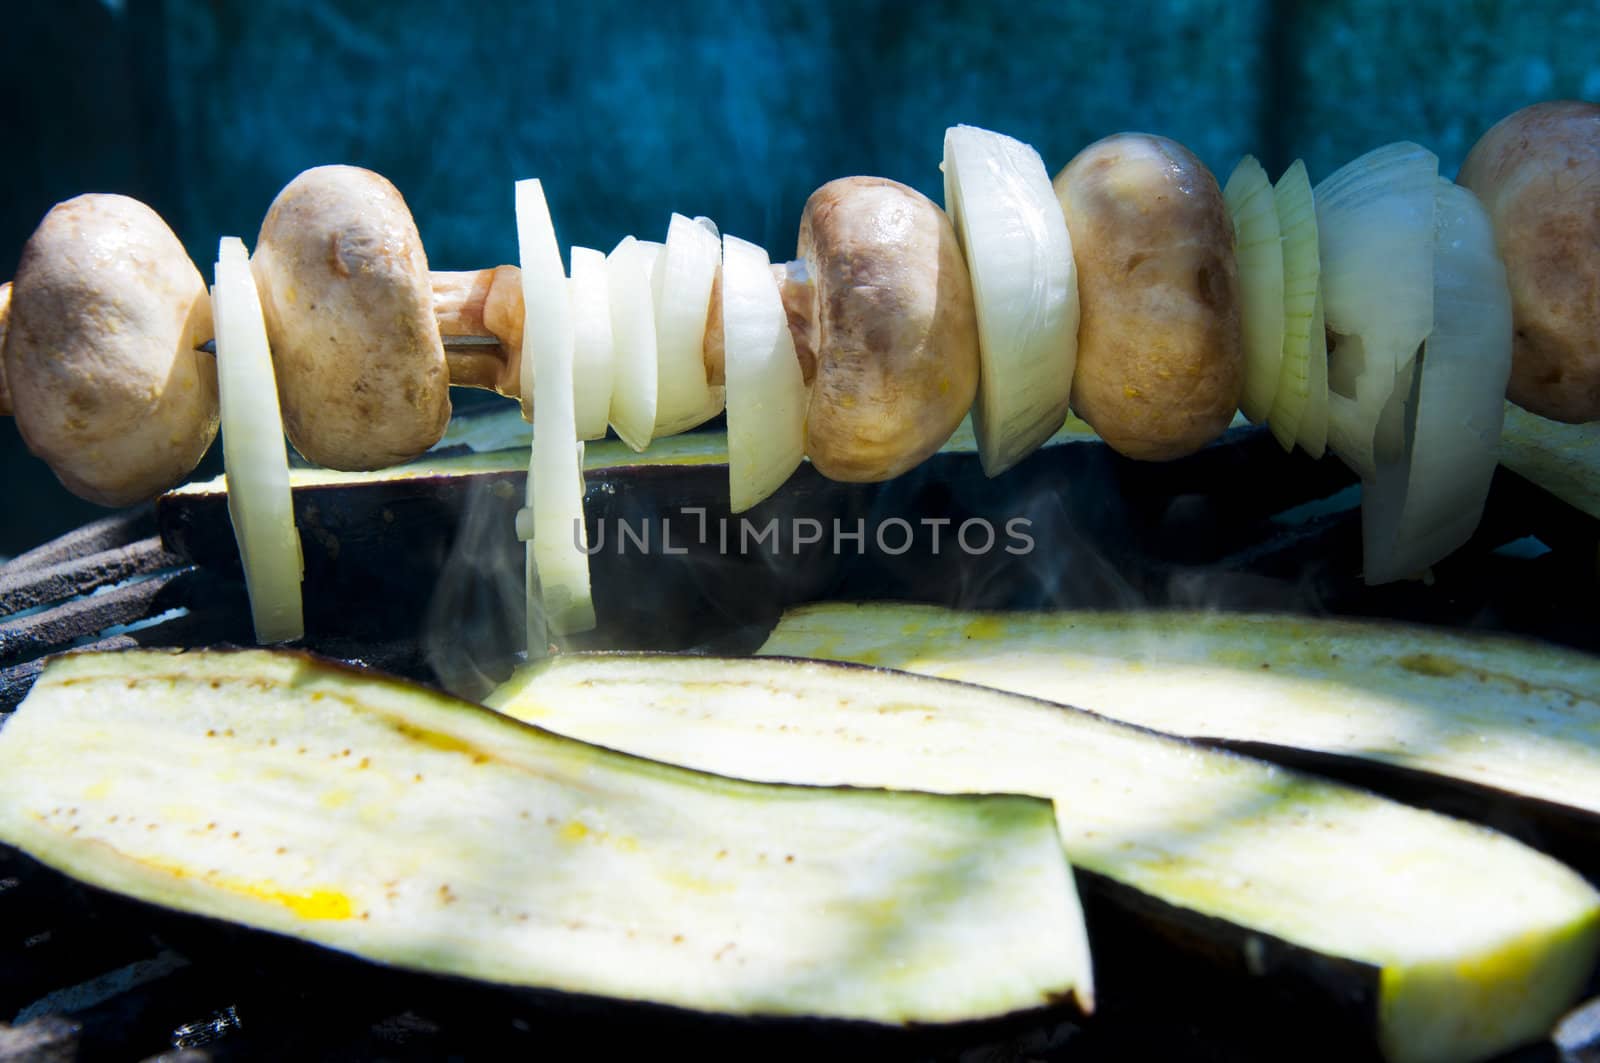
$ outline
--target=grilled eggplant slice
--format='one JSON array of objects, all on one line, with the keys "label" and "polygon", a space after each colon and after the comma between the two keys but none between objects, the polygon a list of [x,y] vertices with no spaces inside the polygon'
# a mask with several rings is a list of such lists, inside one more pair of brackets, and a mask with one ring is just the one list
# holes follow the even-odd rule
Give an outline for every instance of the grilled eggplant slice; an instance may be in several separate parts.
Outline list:
[{"label": "grilled eggplant slice", "polygon": [[[983,476],[968,426],[958,431],[944,450],[904,477],[879,485],[835,484],[804,465],[779,494],[740,516],[729,513],[725,435],[707,431],[661,440],[640,456],[607,442],[586,447],[586,513],[599,632],[567,647],[753,651],[786,606],[827,597],[924,600],[964,606],[1033,608],[1094,603],[1111,594],[1164,601],[1176,565],[1215,563],[1259,537],[1262,519],[1287,505],[1323,496],[1350,479],[1340,466],[1288,474],[1291,461],[1264,430],[1242,428],[1178,463],[1129,463],[1099,444],[1081,422],[1069,422],[1047,446],[997,480]],[[307,621],[311,646],[351,633],[370,643],[414,639],[431,603],[447,592],[469,602],[495,600],[505,586],[522,578],[524,552],[511,530],[523,497],[525,451],[460,452],[465,444],[491,446],[505,437],[452,424],[457,450],[376,474],[292,470],[296,523],[303,530]],[[239,567],[220,482],[168,493],[156,506],[167,549],[225,576]],[[521,648],[521,617],[498,617],[473,641],[501,679],[510,671],[509,651]],[[1038,556],[1011,529],[1016,519],[1051,557],[1093,557],[1094,564],[1052,566],[1055,574],[1042,580]],[[965,546],[984,539],[959,530],[974,518],[995,532],[991,548]],[[470,586],[451,581],[452,568],[472,573]],[[349,609],[351,602],[383,602],[382,609]],[[1282,587],[1298,599],[1298,577]]]},{"label": "grilled eggplant slice", "polygon": [[1575,509],[1600,522],[1600,422],[1569,424],[1548,420],[1508,402],[1501,444],[1501,463]]},{"label": "grilled eggplant slice", "polygon": [[[852,568],[883,569],[887,581],[857,583],[851,594],[893,594],[928,579],[928,560],[877,554],[864,559],[832,547],[832,530],[876,526],[889,517],[941,513],[955,520],[993,508],[997,490],[979,469],[970,423],[965,422],[941,452],[916,474],[889,485],[841,484],[803,465],[778,497],[737,516],[729,512],[726,434],[700,431],[659,440],[642,454],[611,440],[585,445],[586,509],[598,632],[568,644],[663,649],[717,646],[748,653],[775,623],[783,606],[815,599],[839,584]],[[439,586],[467,600],[493,600],[505,584],[522,580],[525,553],[513,530],[524,496],[528,429],[511,407],[508,412],[457,420],[437,450],[410,464],[366,474],[302,468],[290,470],[296,521],[304,539],[306,620],[313,644],[353,631],[369,642],[414,639]],[[239,565],[221,478],[172,491],[157,500],[158,522],[165,548],[208,569],[235,573]],[[975,559],[948,549],[933,559],[945,583],[1031,588],[1036,582],[1023,559],[1000,550]],[[474,638],[474,649],[500,679],[510,672],[510,653],[521,649],[523,624],[496,619]],[[1011,477],[1027,493],[1054,496],[1061,472],[1042,457]],[[1085,424],[1070,421],[1051,441],[1052,446],[1095,439]],[[1070,446],[1073,467],[1105,460],[1098,446]],[[383,609],[349,610],[349,601],[383,602]],[[522,449],[493,449],[520,438]],[[802,542],[806,524],[818,531]]]},{"label": "grilled eggplant slice", "polygon": [[1162,732],[1200,739],[1359,783],[1401,799],[1484,822],[1557,855],[1600,882],[1600,658],[1559,647],[1396,625],[1247,614],[1163,612],[972,613],[906,605],[829,603],[803,607],[786,614],[761,653],[854,661],[986,685],[1085,709]]},{"label": "grilled eggplant slice", "polygon": [[1278,1056],[1344,1058],[1377,1051],[1396,1063],[1478,1060],[1547,1033],[1584,984],[1600,947],[1600,897],[1573,871],[1503,835],[1262,762],[1110,721],[1089,713],[964,684],[816,661],[601,655],[568,655],[526,668],[491,696],[490,705],[541,727],[653,758],[758,780],[899,787],[959,793],[1004,789],[1054,798],[1062,840],[1083,884],[1101,994],[1109,1014],[1135,1006],[1158,1011],[1191,994],[1242,1012],[1250,1025],[1282,1023],[1295,1039]]},{"label": "grilled eggplant slice", "polygon": [[1086,1010],[1092,993],[1083,924],[1048,802],[1024,796],[971,798],[761,785],[713,777],[584,745],[419,687],[282,652],[138,652],[70,656],[53,661],[0,734],[0,839],[86,883],[158,905],[278,933],[406,969],[738,1016],[812,1016],[882,1024],[945,1023],[994,1017],[1075,997]]}]

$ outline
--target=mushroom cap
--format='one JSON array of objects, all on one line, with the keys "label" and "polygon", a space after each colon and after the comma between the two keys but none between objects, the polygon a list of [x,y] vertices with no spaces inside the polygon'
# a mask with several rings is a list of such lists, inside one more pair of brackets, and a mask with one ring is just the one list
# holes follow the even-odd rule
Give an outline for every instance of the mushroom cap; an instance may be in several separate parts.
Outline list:
[{"label": "mushroom cap", "polygon": [[798,247],[813,286],[812,343],[796,345],[817,352],[807,421],[807,455],[820,472],[835,480],[862,482],[886,480],[909,470],[933,454],[959,425],[975,397],[979,368],[976,319],[969,273],[951,222],[936,204],[910,187],[884,178],[852,177],[828,182],[809,197],[801,222]]},{"label": "mushroom cap", "polygon": [[1115,451],[1136,459],[1167,460],[1191,453],[1223,433],[1237,409],[1245,375],[1233,226],[1215,177],[1192,153],[1173,140],[1149,134],[1122,133],[1088,145],[1055,177],[1054,186],[1070,231],[1079,280],[1080,316],[1078,355],[1071,392],[1071,406]]},{"label": "mushroom cap", "polygon": [[1458,180],[1480,197],[1490,217],[1511,290],[1514,329],[1512,370],[1507,392],[1513,402],[1541,416],[1576,423],[1600,419],[1600,104],[1572,101],[1552,101],[1527,107],[1498,122],[1472,147]]},{"label": "mushroom cap", "polygon": [[17,426],[29,449],[48,463],[65,486],[80,497],[107,506],[129,505],[182,482],[199,461],[217,432],[219,412],[214,360],[194,349],[212,336],[211,304],[202,277],[175,234],[149,206],[121,195],[86,194],[53,206],[24,247],[17,270],[3,355]]},{"label": "mushroom cap", "polygon": [[399,191],[384,177],[359,167],[322,166],[301,173],[277,195],[262,225],[252,263],[273,356],[286,431],[292,443],[308,460],[331,468],[355,470],[382,468],[415,457],[441,438],[450,416],[448,367],[434,312],[428,265],[416,226]]}]

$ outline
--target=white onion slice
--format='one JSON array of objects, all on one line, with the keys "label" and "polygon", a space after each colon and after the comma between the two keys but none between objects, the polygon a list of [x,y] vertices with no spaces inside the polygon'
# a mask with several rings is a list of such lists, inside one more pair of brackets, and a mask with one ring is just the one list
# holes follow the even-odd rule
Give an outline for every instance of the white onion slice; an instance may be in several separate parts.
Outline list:
[{"label": "white onion slice", "polygon": [[1310,330],[1307,365],[1307,390],[1306,403],[1295,442],[1314,458],[1319,459],[1324,455],[1327,445],[1329,418],[1329,398],[1325,314],[1321,294],[1316,297]]},{"label": "white onion slice", "polygon": [[805,424],[808,396],[780,294],[765,249],[729,235],[723,239],[722,294],[731,508],[734,513],[744,512],[778,489],[802,462],[805,446]]},{"label": "white onion slice", "polygon": [[1512,325],[1509,289],[1487,214],[1471,192],[1442,179],[1438,180],[1432,304],[1435,322],[1412,375],[1414,383],[1403,407],[1403,451],[1392,461],[1380,461],[1363,500],[1364,576],[1369,585],[1417,575],[1467,541],[1480,520],[1498,455],[1512,347]]},{"label": "white onion slice", "polygon": [[987,476],[996,476],[1027,456],[1060,428],[1066,417],[1076,359],[1079,310],[1076,267],[1065,219],[1039,155],[1033,148],[1012,138],[968,125],[948,128],[944,144],[944,199],[968,263],[978,326],[980,378],[972,414],[982,467]]},{"label": "white onion slice", "polygon": [[658,437],[680,433],[716,415],[722,408],[722,390],[709,385],[704,361],[703,346],[711,292],[720,259],[721,241],[707,227],[679,214],[672,214],[666,245],[653,269],[658,376],[658,399],[654,435]]},{"label": "white onion slice", "polygon": [[240,551],[257,643],[265,644],[297,639],[304,635],[302,591],[303,565],[301,541],[295,527],[286,448],[274,372],[262,313],[245,246],[237,237],[221,240],[212,295],[222,436],[229,511]]},{"label": "white onion slice", "polygon": [[571,273],[569,287],[574,336],[575,421],[578,439],[602,439],[606,434],[615,376],[613,333],[605,255],[597,250],[575,246],[570,249]]},{"label": "white onion slice", "polygon": [[607,257],[606,270],[614,349],[613,380],[609,419],[618,436],[635,451],[643,451],[653,438],[657,401],[657,367],[654,306],[650,278],[655,255],[632,236],[627,236]]},{"label": "white onion slice", "polygon": [[[1273,190],[1274,213],[1278,216],[1284,277],[1284,320],[1279,377],[1269,416],[1269,427],[1284,450],[1292,450],[1308,412],[1313,372],[1310,362],[1315,353],[1323,362],[1314,372],[1326,379],[1326,339],[1314,334],[1313,321],[1319,298],[1320,263],[1318,233],[1313,194],[1304,163],[1297,159],[1284,173]],[[1325,417],[1325,399],[1321,401],[1323,421]]]},{"label": "white onion slice", "polygon": [[534,179],[515,183],[515,202],[525,313],[522,362],[526,386],[530,370],[538,383],[534,393],[534,437],[531,451],[527,501],[532,510],[529,587],[537,586],[540,601],[529,600],[529,654],[538,655],[544,645],[536,615],[541,612],[549,633],[563,635],[595,627],[583,510],[582,444],[575,439],[574,334],[567,282],[541,181]]},{"label": "white onion slice", "polygon": [[1379,447],[1396,448],[1397,404],[1384,416],[1400,380],[1433,325],[1433,272],[1434,203],[1438,172],[1437,157],[1415,144],[1403,142],[1381,147],[1349,163],[1316,187],[1315,196],[1326,326],[1339,339],[1329,355],[1329,388],[1349,402],[1330,402],[1329,446],[1365,480],[1374,476]]},{"label": "white onion slice", "polygon": [[1271,181],[1255,156],[1243,156],[1222,191],[1235,228],[1242,320],[1242,342],[1245,358],[1245,378],[1239,406],[1249,420],[1258,424],[1268,418],[1278,394],[1285,348],[1285,266],[1278,209]]}]

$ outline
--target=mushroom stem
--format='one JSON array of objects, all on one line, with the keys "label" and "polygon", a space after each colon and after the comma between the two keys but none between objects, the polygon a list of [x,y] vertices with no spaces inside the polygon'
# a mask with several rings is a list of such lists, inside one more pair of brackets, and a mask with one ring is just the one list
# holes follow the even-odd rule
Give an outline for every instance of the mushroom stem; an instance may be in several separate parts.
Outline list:
[{"label": "mushroom stem", "polygon": [[4,354],[5,342],[8,327],[12,288],[12,281],[0,285],[0,416],[10,416],[12,412],[11,398],[6,379]]},{"label": "mushroom stem", "polygon": [[[445,347],[451,385],[489,389],[508,397],[519,398],[521,342],[524,307],[518,267],[502,266],[474,271],[433,271],[430,275],[435,315]],[[772,264],[805,382],[810,383],[816,370],[815,290],[804,261]],[[725,384],[720,267],[709,300],[703,354],[708,383],[714,386]],[[493,338],[497,343],[452,344],[452,338]]]},{"label": "mushroom stem", "polygon": [[[451,385],[490,389],[509,397],[519,396],[523,308],[519,268],[506,265],[474,271],[432,271],[430,275],[434,313],[445,348]],[[466,337],[493,338],[496,344],[452,344],[452,339]]]}]

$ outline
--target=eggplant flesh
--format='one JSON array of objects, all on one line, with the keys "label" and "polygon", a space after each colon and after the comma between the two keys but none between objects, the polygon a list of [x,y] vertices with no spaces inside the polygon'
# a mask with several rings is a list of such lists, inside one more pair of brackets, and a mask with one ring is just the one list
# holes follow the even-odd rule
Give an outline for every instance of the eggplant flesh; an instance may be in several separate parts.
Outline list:
[{"label": "eggplant flesh", "polygon": [[1600,520],[1600,422],[1569,424],[1548,420],[1507,402],[1504,430],[1501,441],[1501,464],[1593,519]]},{"label": "eggplant flesh", "polygon": [[1353,782],[1506,830],[1575,864],[1592,879],[1600,878],[1600,658],[1557,646],[1398,625],[1254,614],[1175,612],[969,612],[905,604],[820,603],[786,613],[760,653],[844,660],[970,682],[1082,708],[1158,731],[1209,741]]},{"label": "eggplant flesh", "polygon": [[1109,1012],[1163,1003],[1151,990],[1168,967],[1182,968],[1186,981],[1169,992],[1204,992],[1215,975],[1261,1010],[1275,997],[1312,998],[1329,1035],[1339,1041],[1362,1029],[1369,1049],[1397,1062],[1478,1060],[1544,1035],[1581,990],[1600,949],[1600,897],[1579,875],[1548,857],[1491,831],[1278,767],[1059,706],[964,684],[816,661],[607,655],[565,655],[522,670],[488,699],[493,707],[538,726],[643,756],[757,780],[894,787],[956,793],[1002,790],[1052,797],[1065,850],[1080,872],[1102,996]]},{"label": "eggplant flesh", "polygon": [[1033,797],[932,795],[760,785],[699,774],[560,738],[433,691],[286,652],[76,654],[52,661],[0,734],[0,839],[77,880],[144,902],[300,939],[402,969],[734,1016],[816,1017],[891,1025],[979,1021],[1075,999],[1086,1012],[1093,997],[1082,917],[1048,802]]}]

